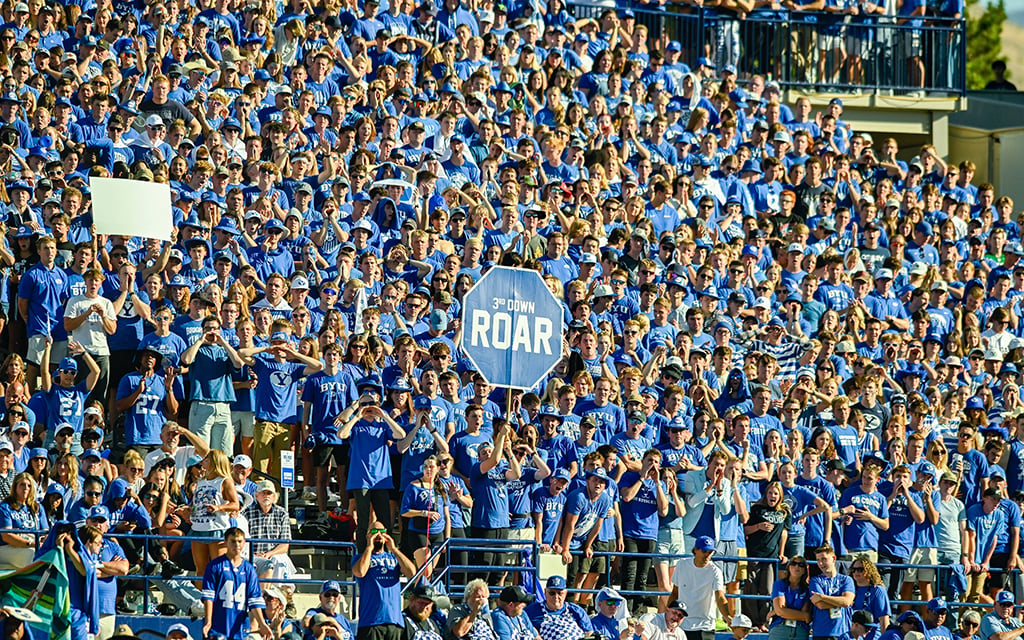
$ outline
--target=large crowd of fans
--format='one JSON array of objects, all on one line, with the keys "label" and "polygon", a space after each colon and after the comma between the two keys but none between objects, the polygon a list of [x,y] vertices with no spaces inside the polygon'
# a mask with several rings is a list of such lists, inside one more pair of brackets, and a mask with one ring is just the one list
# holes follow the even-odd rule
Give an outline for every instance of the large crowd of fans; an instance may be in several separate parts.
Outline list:
[{"label": "large crowd of fans", "polygon": [[[7,2],[0,5],[0,168],[4,168],[0,293],[5,356],[0,366],[0,569],[24,567],[40,547],[64,549],[71,579],[73,640],[111,638],[129,575],[158,575],[167,599],[204,616],[204,635],[348,639],[353,630],[339,608],[340,585],[326,582],[317,611],[295,612],[290,514],[281,505],[282,452],[296,453],[297,501],[353,523],[360,640],[467,638],[474,640],[576,640],[593,632],[614,640],[706,639],[721,615],[739,640],[752,629],[769,630],[774,639],[951,637],[1016,640],[1024,470],[1022,415],[1024,252],[1015,202],[976,180],[972,161],[948,162],[930,145],[902,152],[895,140],[850,129],[839,97],[817,110],[805,96],[783,105],[779,85],[745,66],[726,38],[700,50],[642,26],[630,9],[602,9],[599,19],[577,18],[560,1],[484,2],[139,2]],[[494,389],[464,355],[460,306],[465,294],[494,264],[537,270],[564,308],[563,359],[532,391]],[[167,183],[175,225],[171,241],[103,234],[93,223],[89,183],[95,176]],[[402,611],[399,575],[431,577],[442,567],[429,549],[447,539],[499,540],[484,552],[453,552],[453,563],[479,568],[444,621],[434,609],[443,596],[421,584]],[[540,601],[502,566],[518,557],[504,539],[562,556],[567,573],[547,581]],[[865,46],[853,32],[815,29],[822,50]],[[852,17],[884,5],[828,3],[825,9]],[[898,15],[909,21],[932,6],[904,1]],[[950,607],[961,600],[992,613]]]}]

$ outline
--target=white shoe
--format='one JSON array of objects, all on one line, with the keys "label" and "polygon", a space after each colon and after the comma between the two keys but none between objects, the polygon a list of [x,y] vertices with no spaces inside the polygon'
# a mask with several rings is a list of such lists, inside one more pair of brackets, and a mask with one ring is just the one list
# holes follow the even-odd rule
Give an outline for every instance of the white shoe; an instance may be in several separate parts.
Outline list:
[{"label": "white shoe", "polygon": [[301,500],[305,502],[317,502],[317,493],[315,488],[311,487],[305,487],[302,492]]},{"label": "white shoe", "polygon": [[335,493],[329,490],[328,489],[327,496],[327,501],[329,504],[334,503],[340,505],[341,499],[340,494]]}]

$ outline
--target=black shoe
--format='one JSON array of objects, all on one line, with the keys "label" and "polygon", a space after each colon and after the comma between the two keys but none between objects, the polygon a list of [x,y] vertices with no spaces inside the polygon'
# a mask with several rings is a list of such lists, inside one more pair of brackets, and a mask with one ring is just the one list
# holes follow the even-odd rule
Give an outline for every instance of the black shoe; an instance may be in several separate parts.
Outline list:
[{"label": "black shoe", "polygon": [[161,574],[162,579],[169,580],[173,577],[181,575],[185,573],[184,569],[169,559],[162,561]]},{"label": "black shoe", "polygon": [[136,614],[135,610],[129,607],[122,601],[118,601],[116,604],[116,612],[121,614],[132,615]]}]

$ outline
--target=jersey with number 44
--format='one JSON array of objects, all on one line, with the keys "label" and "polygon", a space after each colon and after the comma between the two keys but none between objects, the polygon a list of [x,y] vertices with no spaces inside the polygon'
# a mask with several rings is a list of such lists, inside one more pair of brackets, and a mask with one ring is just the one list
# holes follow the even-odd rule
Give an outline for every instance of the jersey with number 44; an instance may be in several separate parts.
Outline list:
[{"label": "jersey with number 44", "polygon": [[205,572],[202,587],[202,599],[213,603],[211,626],[211,635],[217,634],[229,640],[241,640],[249,633],[249,610],[255,608],[265,608],[258,576],[253,565],[244,559],[236,567],[226,555],[209,562]]}]

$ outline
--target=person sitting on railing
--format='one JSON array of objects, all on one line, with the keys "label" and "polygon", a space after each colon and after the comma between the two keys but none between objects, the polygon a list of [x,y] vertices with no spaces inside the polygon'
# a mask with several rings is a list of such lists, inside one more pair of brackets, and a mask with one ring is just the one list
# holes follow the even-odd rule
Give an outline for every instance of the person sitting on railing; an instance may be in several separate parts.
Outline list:
[{"label": "person sitting on railing", "polygon": [[36,496],[36,485],[31,475],[25,471],[16,476],[11,493],[0,505],[0,529],[11,532],[0,533],[0,568],[13,570],[22,568],[31,563],[35,553],[36,539],[32,533],[49,529],[49,524]]}]

